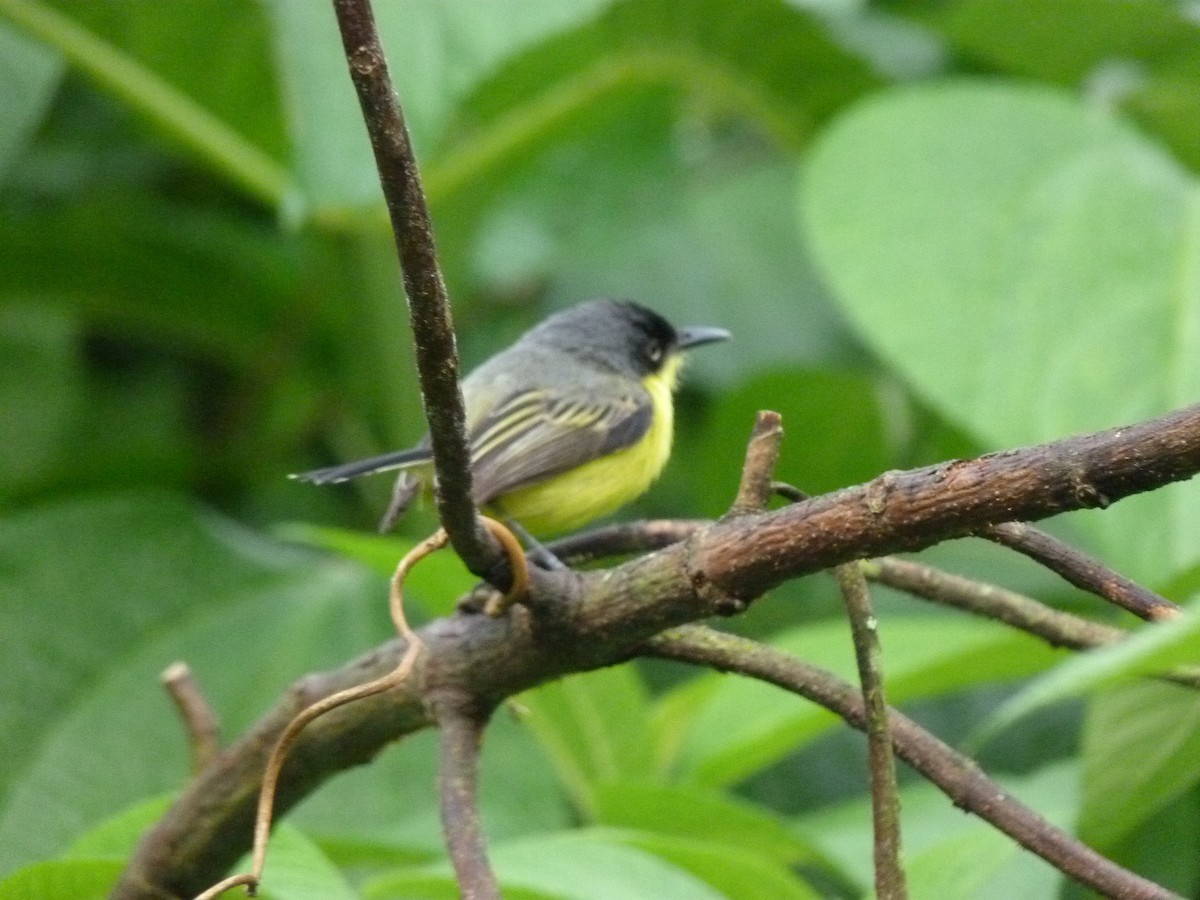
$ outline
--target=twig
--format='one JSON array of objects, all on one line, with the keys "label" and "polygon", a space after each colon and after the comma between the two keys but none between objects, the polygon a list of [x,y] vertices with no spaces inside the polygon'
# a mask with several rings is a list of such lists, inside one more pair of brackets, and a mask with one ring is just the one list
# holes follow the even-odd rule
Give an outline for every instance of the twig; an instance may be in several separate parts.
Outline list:
[{"label": "twig", "polygon": [[187,664],[178,660],[166,668],[160,676],[160,680],[176,707],[184,726],[190,751],[193,773],[199,772],[211,763],[220,754],[219,720],[200,688]]},{"label": "twig", "polygon": [[727,515],[737,516],[766,510],[773,493],[772,477],[779,458],[783,434],[782,422],[779,413],[771,411],[759,411],[748,443],[737,495]]},{"label": "twig", "polygon": [[711,520],[693,519],[660,519],[621,523],[597,528],[559,539],[546,545],[561,561],[578,564],[617,556],[658,550],[683,540],[710,524]]},{"label": "twig", "polygon": [[369,0],[333,0],[345,53],[370,139],[399,254],[415,344],[421,390],[433,454],[439,518],[459,556],[473,573],[486,577],[501,556],[478,523],[472,497],[469,448],[465,433],[465,411],[459,383],[459,366],[450,308],[436,253],[431,222],[407,128],[392,85]]},{"label": "twig", "polygon": [[[1129,900],[1175,900],[1177,895],[1103,857],[1010,796],[981,772],[976,764],[897,711],[888,710],[894,750],[904,760],[944,791],[958,807],[980,816],[1073,879],[1107,897]],[[852,685],[823,670],[748,639],[694,624],[675,628],[649,640],[644,646],[646,654],[711,667],[754,677],[800,695],[833,711],[858,730],[866,729],[866,716],[861,695]]]},{"label": "twig", "polygon": [[881,651],[875,617],[865,577],[856,563],[846,563],[834,568],[850,623],[866,718],[865,728],[868,744],[874,839],[874,865],[876,893],[880,900],[904,900],[907,896],[905,873],[901,861],[901,834],[899,812],[900,805],[882,672]]},{"label": "twig", "polygon": [[[1042,639],[1053,646],[1084,650],[1116,643],[1128,637],[1128,632],[1057,610],[1031,598],[996,586],[944,572],[928,565],[894,557],[881,557],[860,563],[865,576],[869,579],[932,601],[999,621]],[[1193,666],[1176,666],[1159,678],[1193,689],[1200,689],[1200,668]]]},{"label": "twig", "polygon": [[1177,605],[1122,575],[1080,550],[1027,523],[1009,522],[981,528],[978,534],[1026,555],[1052,570],[1074,586],[1107,600],[1146,620],[1154,621],[1178,618],[1183,612]]},{"label": "twig", "polygon": [[479,752],[487,716],[462,700],[442,697],[434,700],[440,735],[439,795],[443,829],[461,895],[466,900],[499,900],[501,895],[494,873],[489,865],[477,802],[477,775]]},{"label": "twig", "polygon": [[1003,588],[942,571],[926,564],[895,557],[881,557],[861,562],[861,566],[867,578],[931,601],[999,621],[1043,639],[1052,646],[1083,650],[1118,642],[1128,635],[1124,630],[1084,619],[1055,609],[1031,598]]}]

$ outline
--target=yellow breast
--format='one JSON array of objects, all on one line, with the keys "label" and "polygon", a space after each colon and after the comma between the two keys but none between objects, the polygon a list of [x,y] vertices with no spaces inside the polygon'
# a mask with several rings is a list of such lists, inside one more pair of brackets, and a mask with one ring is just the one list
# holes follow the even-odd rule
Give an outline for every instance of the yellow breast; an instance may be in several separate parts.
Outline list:
[{"label": "yellow breast", "polygon": [[666,362],[660,372],[648,377],[644,383],[651,396],[654,412],[650,427],[638,442],[538,484],[517,490],[503,497],[503,511],[534,533],[549,534],[570,531],[612,512],[643,494],[660,474],[670,454],[673,436],[673,390],[682,358],[677,356]]}]

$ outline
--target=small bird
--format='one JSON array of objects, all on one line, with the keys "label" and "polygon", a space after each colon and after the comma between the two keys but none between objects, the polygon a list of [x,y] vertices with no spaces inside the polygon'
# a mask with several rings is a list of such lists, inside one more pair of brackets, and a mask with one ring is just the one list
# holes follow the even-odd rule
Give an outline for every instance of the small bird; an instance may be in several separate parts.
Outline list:
[{"label": "small bird", "polygon": [[[570,531],[615,510],[644,493],[660,473],[671,453],[674,411],[673,396],[685,349],[730,338],[728,330],[710,327],[675,328],[657,313],[629,301],[596,299],[552,315],[471,372],[462,382],[475,500],[482,507],[539,535]],[[379,472],[402,470],[380,530],[388,531],[419,490],[433,480],[428,437],[413,448],[291,476],[315,484],[336,483]]]}]

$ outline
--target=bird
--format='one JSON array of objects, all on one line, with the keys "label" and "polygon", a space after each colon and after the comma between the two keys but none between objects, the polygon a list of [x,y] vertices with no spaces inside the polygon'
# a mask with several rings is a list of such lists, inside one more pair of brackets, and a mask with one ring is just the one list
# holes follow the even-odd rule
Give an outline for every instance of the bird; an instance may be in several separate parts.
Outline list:
[{"label": "bird", "polygon": [[[661,472],[670,456],[673,436],[674,395],[685,351],[732,337],[724,328],[701,326],[676,328],[658,313],[629,300],[602,298],[584,302],[548,317],[469,373],[462,381],[474,498],[477,505],[533,534],[545,536],[572,531],[631,502],[646,491]],[[392,501],[379,527],[389,531],[416,494],[433,482],[431,452],[427,435],[415,447],[290,476],[303,482],[322,485],[400,469]]]}]

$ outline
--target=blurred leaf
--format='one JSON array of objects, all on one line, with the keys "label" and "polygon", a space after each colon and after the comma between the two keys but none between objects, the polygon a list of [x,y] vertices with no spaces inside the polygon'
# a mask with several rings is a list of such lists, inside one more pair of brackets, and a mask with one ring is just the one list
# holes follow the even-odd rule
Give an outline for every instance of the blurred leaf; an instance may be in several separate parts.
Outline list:
[{"label": "blurred leaf", "polygon": [[775,476],[813,495],[864,482],[886,470],[891,459],[878,386],[869,376],[847,372],[790,370],[760,375],[720,394],[707,422],[705,452],[685,454],[695,485],[722,485],[724,502],[728,502],[736,491],[737,469],[731,470],[730,462],[742,456],[756,410],[771,409],[782,414],[785,433],[782,457]]},{"label": "blurred leaf", "polygon": [[722,896],[748,900],[818,900],[821,895],[781,863],[749,848],[729,846],[716,837],[708,840],[670,836],[651,831],[618,830],[610,833],[611,840],[654,854],[695,875],[720,892]]},{"label": "blurred leaf", "polygon": [[26,143],[45,111],[59,82],[62,70],[61,59],[38,44],[0,21],[0,121],[5,125],[0,131],[0,185],[25,147]]},{"label": "blurred leaf", "polygon": [[1119,643],[1078,653],[1036,679],[997,709],[982,730],[982,739],[992,736],[1021,717],[1047,705],[1126,679],[1144,675],[1161,674],[1178,664],[1191,664],[1195,672],[1200,669],[1200,627],[1200,616],[1187,614],[1176,620],[1144,624]]},{"label": "blurred leaf", "polygon": [[720,680],[705,678],[690,678],[672,689],[656,696],[650,710],[650,722],[654,737],[656,769],[659,773],[669,773],[695,719],[710,701],[720,684]]},{"label": "blurred leaf", "polygon": [[[263,887],[259,894],[268,900],[357,900],[359,895],[346,878],[321,851],[314,842],[297,829],[281,823],[272,831],[263,874]],[[249,859],[242,859],[232,871],[249,871]]]},{"label": "blurred leaf", "polygon": [[549,758],[568,792],[583,810],[591,810],[595,801],[594,792],[597,786],[613,780],[646,778],[654,773],[655,766],[653,745],[645,687],[634,666],[620,665],[572,676],[543,685],[516,698],[517,704],[529,710],[524,720]]},{"label": "blurred leaf", "polygon": [[462,191],[468,179],[494,178],[493,168],[512,167],[548,137],[568,131],[589,114],[603,114],[619,96],[639,92],[646,86],[667,87],[683,96],[693,111],[714,120],[733,117],[745,120],[791,149],[800,145],[816,123],[839,106],[873,86],[876,81],[865,63],[839,46],[817,20],[778,0],[752,0],[734,5],[718,0],[676,4],[661,0],[626,0],[614,4],[593,22],[549,40],[516,59],[470,97],[452,134],[454,150],[429,177],[433,195]]},{"label": "blurred leaf", "polygon": [[[390,874],[375,880],[366,882],[362,896],[371,900],[446,900],[461,900],[462,894],[457,878],[452,874],[433,874],[425,872],[406,871],[398,874]],[[503,889],[505,900],[556,900],[560,895],[504,884]]]},{"label": "blurred leaf", "polygon": [[1182,896],[1193,894],[1200,875],[1200,863],[1195,854],[1179,851],[1184,847],[1200,846],[1200,791],[1193,786],[1161,806],[1133,830],[1126,833],[1117,845],[1109,844],[1103,848],[1104,855],[1131,871],[1142,873],[1153,872],[1155,883]]},{"label": "blurred leaf", "polygon": [[[725,895],[713,889],[696,877],[653,854],[626,846],[606,830],[588,829],[534,836],[522,840],[496,844],[489,848],[489,856],[505,896],[521,896],[514,892],[522,890],[537,892],[531,896],[556,898],[560,900],[602,900],[621,897],[652,897],[658,900],[717,900]],[[371,900],[391,898],[456,896],[437,893],[408,893],[411,881],[449,868],[443,864],[436,868],[414,869],[379,878],[364,886],[363,895]]]},{"label": "blurred leaf", "polygon": [[908,889],[912,897],[965,898],[978,898],[980,890],[999,868],[1011,860],[1021,850],[1012,840],[990,826],[973,823],[959,833],[919,853],[906,852],[904,858]]},{"label": "blurred leaf", "polygon": [[[410,130],[423,160],[433,135],[441,129],[457,101],[512,54],[543,38],[583,21],[605,5],[606,0],[594,0],[565,4],[552,0],[534,0],[515,5],[480,5],[469,0],[417,0],[413,2],[379,4],[375,11],[382,42],[390,59]],[[288,125],[295,151],[299,179],[309,206],[319,211],[339,210],[379,201],[378,179],[330,5],[275,0],[269,7],[274,26],[280,77],[289,98]]]},{"label": "blurred leaf", "polygon": [[1200,751],[1200,694],[1178,686],[1149,682],[1121,686],[1091,699],[1083,732],[1084,800],[1079,831],[1085,842],[1104,849],[1132,831],[1160,808],[1200,781],[1200,768],[1195,764]]},{"label": "blurred leaf", "polygon": [[1116,105],[1130,113],[1146,130],[1159,136],[1194,171],[1200,164],[1200,125],[1200,77],[1200,29],[1184,5],[1164,0],[1130,3],[1107,0],[968,0],[947,5],[946,14],[930,16],[927,21],[944,34],[960,52],[1018,74],[1082,88],[1102,104]]},{"label": "blurred leaf", "polygon": [[80,409],[84,384],[78,349],[78,326],[71,317],[29,304],[0,305],[0,419],[5,425],[5,446],[0,458],[0,491],[10,491],[43,475],[57,463],[68,446],[69,427]]},{"label": "blurred leaf", "polygon": [[[752,679],[704,675],[704,679],[719,679],[720,685],[696,718],[679,755],[678,766],[681,780],[712,786],[740,781],[796,749],[838,721],[833,714],[789,692]],[[1015,634],[988,622],[930,615],[883,620],[880,630],[889,703],[897,704],[918,697],[932,697],[980,684],[1021,677],[1046,669],[1059,655],[1027,635]],[[816,623],[780,635],[770,641],[773,647],[855,681],[852,647],[844,622]]]},{"label": "blurred leaf", "polygon": [[[1198,250],[1189,236],[1194,186],[1176,164],[1124,124],[1041,87],[961,82],[895,92],[858,107],[826,135],[810,163],[802,210],[819,261],[849,314],[871,344],[945,414],[995,449],[1033,443],[1141,419],[1192,401],[1200,390],[1200,357],[1191,350],[1200,337],[1200,293],[1192,277]],[[1176,486],[1130,500],[1115,511],[1078,514],[1079,521],[1103,539],[1103,554],[1139,577],[1161,577],[1196,560],[1200,510],[1194,486]]]},{"label": "blurred leaf", "polygon": [[1130,3],[1107,0],[961,0],[946,7],[946,16],[931,21],[954,42],[956,48],[1022,74],[1072,87],[1108,60],[1142,60],[1150,63],[1195,47],[1200,40],[1200,32],[1180,4],[1158,0]]},{"label": "blurred leaf", "polygon": [[[277,525],[271,530],[279,538],[327,550],[356,561],[389,578],[394,574],[398,563],[418,542],[409,539],[296,522]],[[452,615],[458,600],[478,582],[451,550],[434,554],[422,560],[406,584],[406,598],[410,595],[429,616]]]},{"label": "blurred leaf", "polygon": [[106,900],[124,866],[121,862],[109,860],[69,859],[36,863],[20,869],[0,881],[0,900]]},{"label": "blurred leaf", "polygon": [[282,313],[300,288],[301,268],[297,263],[298,247],[267,232],[259,222],[194,205],[182,205],[130,194],[105,195],[80,200],[33,215],[0,217],[0,239],[5,247],[5,266],[0,267],[0,296],[34,300],[46,307],[82,311],[92,321],[163,347],[178,344],[243,368],[259,363]]},{"label": "blurred leaf", "polygon": [[[230,732],[235,734],[261,713],[292,680],[308,670],[337,664],[374,645],[389,633],[385,588],[378,580],[345,563],[322,562],[195,511],[188,502],[148,491],[70,502],[8,517],[0,526],[0,591],[7,600],[0,642],[0,730],[22,738],[8,745],[0,785],[0,840],[8,867],[55,852],[96,820],[143,797],[175,788],[187,774],[183,734],[156,676],[170,661],[186,659]],[[120,535],[121,553],[113,553],[113,535]]]},{"label": "blurred leaf", "polygon": [[[63,0],[61,11],[36,0],[0,0],[0,10],[26,31],[60,53],[101,87],[163,130],[170,137],[260,200],[282,207],[292,190],[288,173],[279,163],[279,116],[269,71],[266,38],[256,5],[245,0],[213,0],[176,7],[157,4],[101,4],[78,0]],[[180,53],[182,44],[207,47],[206,53]]]},{"label": "blurred leaf", "polygon": [[[750,162],[719,178],[695,178],[672,185],[673,178],[648,187],[604,187],[611,210],[589,205],[576,187],[573,203],[562,208],[561,218],[543,205],[528,211],[525,223],[546,241],[550,298],[558,306],[594,294],[600,285],[605,293],[641,300],[679,324],[720,325],[734,332],[731,344],[701,349],[690,357],[683,384],[731,383],[741,375],[853,361],[858,355],[847,337],[845,326],[804,254],[790,201],[795,181],[792,163],[773,160],[765,164]],[[524,197],[551,204],[558,201],[533,192]],[[749,426],[749,421],[737,428],[740,437]]]},{"label": "blurred leaf", "polygon": [[[921,780],[901,788],[901,808],[905,861],[912,898],[969,898],[973,900],[1010,900],[1015,897],[1054,897],[1063,878],[1054,868],[978,818],[969,817],[932,784]],[[870,796],[861,796],[847,802],[801,815],[796,821],[797,829],[840,863],[842,871],[853,874],[864,893],[870,890],[873,841]],[[1079,804],[1076,766],[1072,763],[1058,763],[1026,776],[994,775],[1005,790],[1028,805],[1059,828],[1070,829]]]},{"label": "blurred leaf", "polygon": [[133,852],[143,833],[167,811],[174,799],[175,794],[142,801],[104,820],[71,843],[63,857],[89,859],[110,858],[124,862]]},{"label": "blurred leaf", "polygon": [[670,785],[645,782],[616,781],[599,785],[594,792],[594,814],[597,825],[721,843],[728,848],[752,853],[786,866],[812,862],[818,858],[812,847],[789,831],[784,821],[768,810],[736,797],[722,794],[696,785]]}]

